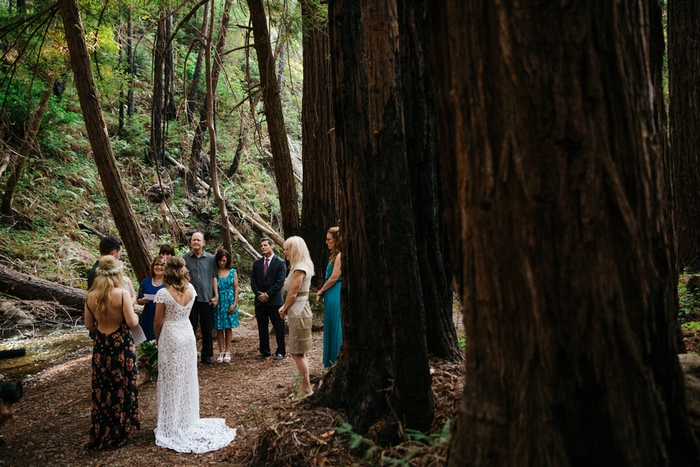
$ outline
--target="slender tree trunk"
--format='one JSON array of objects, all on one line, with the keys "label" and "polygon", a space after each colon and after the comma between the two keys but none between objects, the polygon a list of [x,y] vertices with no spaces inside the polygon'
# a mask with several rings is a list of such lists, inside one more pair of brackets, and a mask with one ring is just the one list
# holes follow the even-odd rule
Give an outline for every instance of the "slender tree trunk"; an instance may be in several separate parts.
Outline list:
[{"label": "slender tree trunk", "polygon": [[264,105],[264,110],[267,123],[274,166],[275,178],[279,196],[283,230],[286,237],[297,235],[299,228],[299,217],[298,198],[292,166],[291,156],[287,141],[286,131],[279,90],[277,85],[275,65],[271,50],[270,41],[266,18],[262,0],[247,0],[254,32],[254,44],[257,55]]},{"label": "slender tree trunk", "polygon": [[129,87],[127,101],[127,115],[130,119],[134,115],[135,111],[134,92],[135,68],[134,63],[133,40],[133,27],[132,8],[129,6],[128,13],[128,29],[126,45],[127,43],[127,59],[128,65]]},{"label": "slender tree trunk", "polygon": [[317,397],[320,403],[346,409],[350,423],[363,434],[379,419],[385,420],[380,431],[380,439],[385,442],[397,441],[398,423],[407,428],[427,429],[432,422],[434,406],[428,360],[424,302],[418,248],[415,211],[413,206],[414,192],[410,177],[412,160],[405,121],[407,111],[415,107],[407,101],[420,98],[406,94],[406,90],[417,87],[424,68],[421,64],[406,74],[400,63],[400,50],[405,41],[422,42],[415,23],[423,19],[405,12],[415,7],[404,2],[385,2],[338,0],[329,4],[331,52],[334,57],[334,101],[337,144],[338,175],[345,202],[342,225],[346,226],[343,259],[343,350],[338,361],[324,381]]},{"label": "slender tree trunk", "polygon": [[668,0],[668,56],[670,103],[670,123],[672,182],[675,192],[674,204],[676,227],[676,243],[680,268],[684,268],[691,272],[700,272],[700,37],[697,33],[700,29],[700,3],[692,0]]},{"label": "slender tree trunk", "polygon": [[448,203],[446,211],[467,335],[465,389],[451,440],[448,466],[587,466],[598,465],[679,466],[699,465],[698,451],[689,429],[682,376],[670,331],[675,311],[673,272],[663,208],[663,150],[651,72],[658,48],[649,47],[650,2],[621,1],[571,2],[553,5],[507,1],[450,0],[431,4],[432,55],[437,77],[441,166]]},{"label": "slender tree trunk", "polygon": [[316,285],[322,285],[329,254],[325,241],[327,229],[339,224],[341,204],[335,154],[335,136],[333,115],[331,62],[327,59],[330,54],[330,42],[328,34],[327,12],[325,8],[321,9],[313,0],[302,0],[303,44],[303,67],[304,71],[302,109],[302,142],[303,188],[301,219],[301,235],[305,240],[311,254],[317,274],[314,278]]},{"label": "slender tree trunk", "polygon": [[165,21],[165,39],[167,46],[164,56],[165,61],[164,66],[164,116],[167,121],[175,120],[177,117],[177,112],[174,95],[175,93],[175,76],[174,53],[171,39],[172,33],[172,9],[169,9]]},{"label": "slender tree trunk", "polygon": [[8,178],[0,209],[3,215],[11,215],[12,211],[13,199],[23,172],[24,168],[36,141],[36,135],[40,127],[45,112],[48,106],[55,79],[51,78],[41,96],[39,103],[28,124],[25,133],[25,138],[19,152],[19,156]]},{"label": "slender tree trunk", "polygon": [[103,185],[113,218],[129,256],[130,261],[139,281],[149,275],[150,261],[150,254],[141,230],[138,224],[121,180],[112,149],[107,128],[103,117],[93,76],[87,46],[84,37],[84,31],[76,0],[59,0],[63,19],[66,39],[82,112],[96,165]]},{"label": "slender tree trunk", "polygon": [[[220,30],[215,52],[214,64],[211,63],[211,50],[212,34],[207,38],[206,69],[207,91],[206,101],[207,117],[207,123],[210,145],[210,159],[212,190],[221,215],[223,244],[225,249],[230,253],[232,251],[227,208],[225,200],[222,196],[219,188],[217,164],[217,141],[214,117],[215,103],[215,91],[223,64],[222,62],[230,16],[229,16],[232,0],[226,0],[222,16]],[[212,1],[211,26],[209,30],[213,32],[214,5]]]},{"label": "slender tree trunk", "polygon": [[151,128],[151,151],[150,156],[152,162],[157,160],[160,165],[163,165],[164,145],[163,137],[164,107],[163,103],[164,95],[164,72],[165,60],[166,32],[165,19],[161,17],[157,22],[156,43],[154,59],[153,84],[153,96],[151,104],[152,119]]},{"label": "slender tree trunk", "polygon": [[[187,113],[188,123],[194,122],[195,117],[195,111],[198,98],[198,94],[201,77],[202,66],[204,59],[205,50],[203,41],[199,38],[198,40],[200,44],[192,80],[190,87],[187,94]],[[206,32],[209,22],[209,2],[204,5],[203,21],[201,30]]]}]

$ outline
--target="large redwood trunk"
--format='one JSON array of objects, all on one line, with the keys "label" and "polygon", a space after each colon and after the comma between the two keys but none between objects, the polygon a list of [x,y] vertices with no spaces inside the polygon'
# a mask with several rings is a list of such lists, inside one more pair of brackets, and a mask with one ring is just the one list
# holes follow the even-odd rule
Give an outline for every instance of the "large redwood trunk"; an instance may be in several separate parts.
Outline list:
[{"label": "large redwood trunk", "polygon": [[670,124],[672,185],[674,189],[674,208],[676,228],[676,243],[680,268],[686,268],[692,272],[700,272],[700,34],[700,2],[692,0],[669,0],[668,5],[668,58],[670,103],[669,110]]},{"label": "large redwood trunk", "polygon": [[279,197],[282,222],[285,237],[297,235],[299,228],[299,218],[298,195],[296,189],[292,166],[291,156],[287,141],[287,137],[279,89],[277,84],[275,63],[271,48],[267,22],[262,0],[247,0],[250,12],[250,17],[254,33],[254,46],[256,51],[266,120],[270,141],[270,147],[273,158],[274,172]]},{"label": "large redwood trunk", "polygon": [[700,459],[688,425],[682,379],[671,331],[675,310],[675,283],[664,211],[663,146],[652,73],[659,49],[649,46],[650,22],[660,20],[651,2],[574,1],[554,4],[450,0],[431,5],[432,52],[438,80],[439,136],[449,229],[467,336],[465,386],[462,404],[454,425],[448,465],[497,466],[589,466],[596,465],[681,466],[699,465]]},{"label": "large redwood trunk", "polygon": [[325,240],[328,228],[338,225],[340,218],[340,198],[335,151],[335,137],[332,98],[332,83],[331,64],[328,58],[330,51],[326,9],[318,6],[313,0],[303,0],[302,5],[302,19],[304,28],[303,53],[304,71],[302,109],[302,139],[303,191],[301,221],[301,236],[305,239],[316,269],[315,283],[320,286],[324,283],[324,276],[329,255]]},{"label": "large redwood trunk", "polygon": [[111,146],[109,135],[102,113],[93,76],[82,24],[76,0],[60,0],[59,4],[61,9],[70,58],[83,116],[95,161],[110,208],[111,213],[139,282],[149,275],[150,261],[150,254],[141,230],[137,222],[127,194],[122,183]]},{"label": "large redwood trunk", "polygon": [[346,226],[343,262],[343,351],[314,399],[333,407],[345,407],[351,424],[362,434],[379,419],[384,422],[379,435],[383,442],[397,441],[397,421],[407,428],[426,429],[432,423],[434,406],[428,360],[428,346],[426,338],[426,308],[438,305],[425,303],[423,272],[421,246],[424,239],[417,223],[426,221],[419,216],[427,210],[426,202],[438,202],[434,194],[423,198],[417,190],[437,190],[436,185],[417,186],[414,164],[423,157],[430,173],[434,168],[435,152],[428,149],[431,140],[428,108],[422,88],[424,80],[430,81],[421,51],[426,46],[419,31],[423,16],[423,2],[386,2],[339,0],[329,4],[331,51],[333,58],[335,119],[336,125],[338,173],[345,204],[342,225]]}]

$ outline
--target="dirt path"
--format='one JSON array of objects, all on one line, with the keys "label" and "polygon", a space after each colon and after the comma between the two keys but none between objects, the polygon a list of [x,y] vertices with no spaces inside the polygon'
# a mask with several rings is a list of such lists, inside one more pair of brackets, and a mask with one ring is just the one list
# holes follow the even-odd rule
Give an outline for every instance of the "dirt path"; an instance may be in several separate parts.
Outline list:
[{"label": "dirt path", "polygon": [[[237,437],[229,447],[215,452],[203,454],[183,454],[157,447],[154,442],[154,431],[157,416],[155,383],[149,382],[140,387],[139,398],[142,417],[141,428],[132,442],[123,448],[104,452],[87,451],[83,447],[88,435],[90,419],[90,352],[65,363],[50,368],[25,384],[25,398],[17,405],[16,419],[7,423],[0,430],[9,447],[0,448],[0,466],[141,466],[240,465],[255,449],[259,435],[268,427],[278,422],[281,416],[289,415],[296,405],[294,396],[298,381],[294,361],[288,357],[278,362],[270,358],[261,362],[254,359],[258,352],[257,326],[253,318],[242,322],[240,327],[234,330],[233,354],[231,364],[199,365],[200,397],[200,417],[224,417],[229,426],[237,428]],[[322,333],[316,332],[313,336],[313,350],[309,356],[312,378],[322,373]],[[277,347],[272,337],[271,348]]]}]

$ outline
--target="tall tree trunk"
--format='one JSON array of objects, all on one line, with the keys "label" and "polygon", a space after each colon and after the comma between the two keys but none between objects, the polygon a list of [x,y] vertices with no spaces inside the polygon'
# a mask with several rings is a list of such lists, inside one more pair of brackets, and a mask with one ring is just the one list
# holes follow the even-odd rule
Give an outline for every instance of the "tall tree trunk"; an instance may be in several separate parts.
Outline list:
[{"label": "tall tree trunk", "polygon": [[153,95],[151,105],[151,132],[150,159],[152,162],[157,160],[158,164],[163,165],[164,147],[163,135],[164,109],[163,101],[164,97],[164,70],[165,64],[166,32],[165,19],[161,16],[157,22],[156,43],[154,58],[153,85]]},{"label": "tall tree trunk", "polygon": [[535,3],[450,0],[431,4],[432,54],[437,77],[441,166],[448,203],[446,211],[467,336],[464,394],[451,439],[448,465],[497,466],[581,465],[690,466],[700,462],[687,419],[683,381],[670,331],[675,311],[673,276],[664,211],[662,143],[651,74],[657,48],[649,47],[650,2],[621,1],[575,2],[546,6]]},{"label": "tall tree trunk", "polygon": [[138,224],[121,180],[112,149],[107,128],[103,117],[93,76],[87,46],[84,37],[84,31],[76,0],[60,0],[59,4],[62,12],[66,39],[82,112],[95,161],[106,195],[114,221],[129,255],[129,259],[139,281],[148,276],[150,267],[150,254],[141,230]]},{"label": "tall tree trunk", "polygon": [[416,88],[424,70],[422,65],[407,72],[402,68],[400,50],[405,41],[421,42],[422,38],[415,30],[422,17],[403,13],[415,7],[406,3],[340,0],[329,3],[331,52],[333,56],[335,122],[336,126],[338,174],[345,203],[342,225],[346,226],[343,259],[343,350],[338,361],[326,378],[317,397],[320,403],[346,408],[351,425],[363,433],[380,418],[386,420],[379,433],[382,441],[397,441],[398,423],[408,428],[425,429],[432,423],[434,407],[427,351],[424,298],[418,254],[417,221],[413,204],[415,187],[410,176],[413,156],[409,155],[406,112],[415,106],[406,102],[420,97],[405,94],[406,90]]},{"label": "tall tree trunk", "polygon": [[173,22],[172,18],[173,12],[170,8],[165,19],[165,39],[167,46],[164,55],[164,108],[163,113],[167,121],[175,120],[177,116],[177,112],[174,95],[175,93],[175,86],[174,81],[175,73],[173,43],[171,39],[172,33],[172,26]]},{"label": "tall tree trunk", "polygon": [[404,80],[403,95],[412,97],[404,100],[404,120],[410,180],[412,188],[411,199],[415,220],[416,244],[423,297],[426,313],[426,335],[429,354],[457,362],[461,357],[452,312],[453,293],[451,267],[446,228],[443,214],[444,206],[438,171],[437,139],[435,114],[436,108],[433,72],[429,62],[427,31],[424,20],[425,14],[425,0],[407,0],[399,3],[399,26],[401,75],[406,76],[414,75],[414,79]]},{"label": "tall tree trunk", "polygon": [[305,239],[315,266],[317,274],[314,278],[317,285],[322,285],[329,254],[325,241],[327,229],[339,224],[341,204],[335,152],[335,137],[333,113],[331,63],[327,58],[330,54],[326,7],[320,8],[314,0],[303,0],[301,4],[303,28],[303,67],[304,73],[302,107],[302,143],[303,189],[300,235]]},{"label": "tall tree trunk", "polygon": [[127,47],[127,57],[128,67],[129,87],[127,101],[127,115],[130,119],[134,115],[135,111],[134,92],[135,69],[134,62],[133,39],[133,16],[132,7],[129,5],[128,12],[128,29],[126,41]]},{"label": "tall tree trunk", "polygon": [[[197,103],[199,87],[200,83],[202,66],[204,59],[205,49],[203,40],[199,37],[197,40],[200,44],[191,84],[187,94],[187,102],[186,106],[188,123],[194,122],[195,117],[195,111]],[[207,30],[209,22],[209,3],[207,2],[204,6],[203,20],[201,30],[204,34]]]},{"label": "tall tree trunk", "polygon": [[51,78],[41,96],[39,103],[28,124],[25,133],[25,137],[19,152],[19,156],[14,165],[13,169],[8,178],[0,209],[3,215],[11,215],[12,211],[13,199],[27,161],[36,141],[36,135],[40,127],[45,112],[48,106],[55,79]]},{"label": "tall tree trunk", "polygon": [[229,14],[231,6],[233,0],[226,0],[222,14],[220,30],[215,52],[214,64],[211,63],[211,48],[214,13],[214,5],[212,1],[212,8],[210,33],[207,40],[206,67],[207,94],[206,99],[207,123],[210,145],[210,159],[212,191],[220,211],[222,226],[223,245],[228,252],[232,252],[228,213],[225,200],[222,196],[219,188],[217,164],[217,141],[214,117],[216,105],[215,93],[219,75],[223,66],[223,57],[230,18]]},{"label": "tall tree trunk", "polygon": [[292,166],[291,156],[287,141],[286,131],[279,90],[277,84],[275,66],[271,48],[267,22],[262,0],[247,0],[250,12],[250,17],[254,32],[254,44],[257,55],[264,106],[264,111],[267,123],[276,181],[280,203],[283,230],[286,237],[297,235],[299,228],[299,217],[298,198]]},{"label": "tall tree trunk", "polygon": [[689,0],[668,0],[668,57],[670,104],[669,108],[670,122],[672,187],[674,187],[674,207],[676,226],[676,242],[679,266],[693,272],[700,272],[700,37],[697,33],[700,29],[700,2]]}]

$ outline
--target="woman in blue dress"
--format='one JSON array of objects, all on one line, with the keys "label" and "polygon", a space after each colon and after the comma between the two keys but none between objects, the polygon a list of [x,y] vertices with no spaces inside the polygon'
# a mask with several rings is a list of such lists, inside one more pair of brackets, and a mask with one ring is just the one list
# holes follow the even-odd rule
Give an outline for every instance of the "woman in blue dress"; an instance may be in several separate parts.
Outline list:
[{"label": "woman in blue dress", "polygon": [[327,246],[331,252],[325,275],[326,282],[317,294],[317,300],[324,303],[324,332],[323,363],[325,368],[331,367],[335,362],[341,347],[342,339],[342,329],[340,305],[341,273],[341,267],[340,238],[339,227],[332,227],[327,231],[326,240]]},{"label": "woman in blue dress", "polygon": [[232,268],[231,255],[226,249],[221,249],[216,252],[215,257],[218,268],[218,275],[217,279],[218,285],[219,300],[214,312],[214,317],[213,328],[217,330],[217,337],[220,353],[217,362],[229,363],[231,359],[230,346],[232,338],[232,328],[239,327],[238,304],[238,278],[235,269]]},{"label": "woman in blue dress", "polygon": [[164,287],[163,281],[163,276],[166,260],[163,256],[157,256],[152,261],[150,267],[150,277],[145,278],[142,282],[139,289],[137,297],[137,303],[144,306],[141,316],[140,323],[147,340],[156,340],[154,329],[155,305],[154,299],[157,292]]}]

